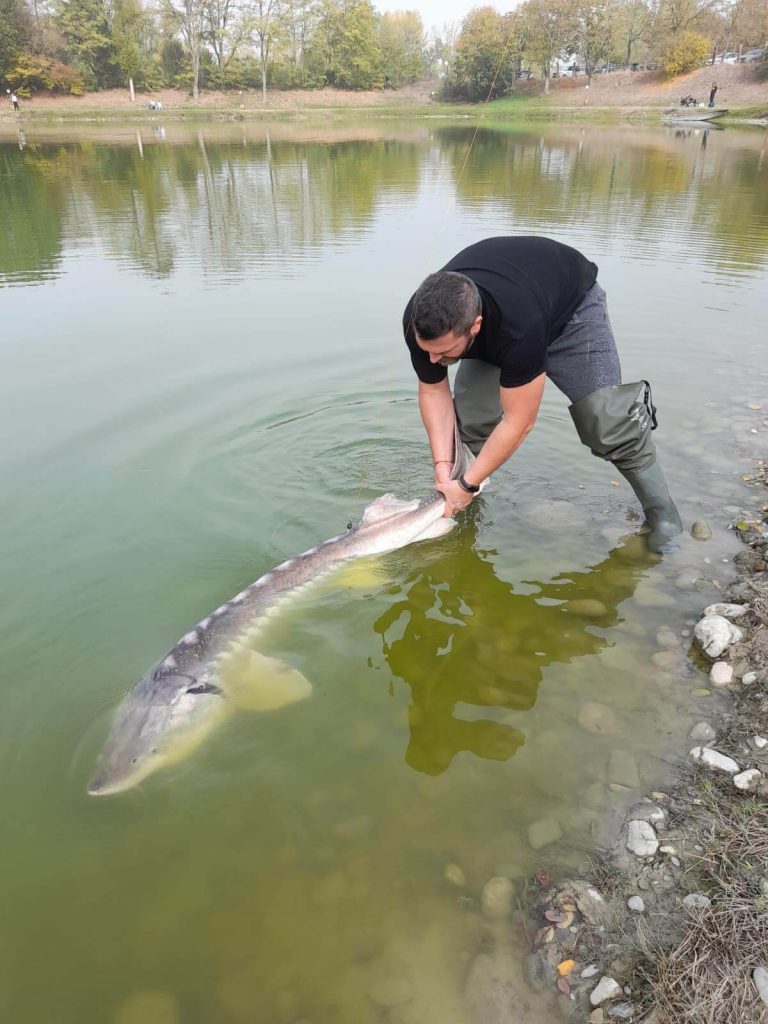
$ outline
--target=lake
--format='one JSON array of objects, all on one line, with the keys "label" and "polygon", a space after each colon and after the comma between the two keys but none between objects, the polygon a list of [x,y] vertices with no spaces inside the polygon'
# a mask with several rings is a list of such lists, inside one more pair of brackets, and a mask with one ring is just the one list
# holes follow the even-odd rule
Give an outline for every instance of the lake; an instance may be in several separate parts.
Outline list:
[{"label": "lake", "polygon": [[[479,896],[491,876],[507,876],[521,895],[535,872],[579,871],[634,798],[668,778],[693,723],[715,714],[723,698],[693,694],[707,679],[690,647],[691,624],[729,579],[737,543],[727,524],[752,499],[743,481],[768,441],[768,150],[765,131],[672,128],[480,127],[462,121],[378,119],[275,124],[95,126],[0,125],[0,330],[2,743],[2,1018],[30,1024],[369,1024],[474,1024],[466,983],[475,955],[495,940]],[[562,395],[549,385],[535,431],[448,537],[360,564],[298,595],[262,632],[263,651],[299,667],[314,685],[310,699],[272,714],[233,716],[193,757],[121,796],[93,799],[84,790],[119,698],[191,626],[274,565],[343,530],[378,493],[419,496],[431,488],[431,465],[400,325],[403,306],[421,279],[473,240],[502,233],[547,235],[581,249],[600,269],[627,381],[649,377],[659,412],[658,447],[684,521],[707,520],[714,536],[704,544],[688,535],[660,561],[638,540],[639,512],[626,483],[579,444]],[[532,994],[521,984],[520,1022],[551,1022],[555,993]],[[515,923],[504,938],[521,979],[528,951]]]}]

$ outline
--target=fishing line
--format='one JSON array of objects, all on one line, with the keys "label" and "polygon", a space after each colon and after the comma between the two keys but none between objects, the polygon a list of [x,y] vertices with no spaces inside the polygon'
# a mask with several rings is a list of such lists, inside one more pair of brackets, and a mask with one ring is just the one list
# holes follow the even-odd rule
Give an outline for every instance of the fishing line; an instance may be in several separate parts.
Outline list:
[{"label": "fishing line", "polygon": [[[360,480],[353,506],[353,517],[348,525],[348,530],[354,524],[354,510],[360,508],[362,492],[368,478],[373,453],[378,443],[383,427],[385,407],[392,402],[390,395],[394,387],[394,375],[385,391],[385,397],[381,404],[377,418],[377,425],[371,443],[363,460]],[[455,190],[457,191],[467,165],[495,86],[502,67],[506,59],[512,37],[514,27],[510,26],[502,49],[502,53],[496,68],[462,164],[455,182]],[[442,242],[442,235],[438,232],[432,249],[437,254],[438,242]],[[442,231],[445,232],[445,217],[442,223]]]}]

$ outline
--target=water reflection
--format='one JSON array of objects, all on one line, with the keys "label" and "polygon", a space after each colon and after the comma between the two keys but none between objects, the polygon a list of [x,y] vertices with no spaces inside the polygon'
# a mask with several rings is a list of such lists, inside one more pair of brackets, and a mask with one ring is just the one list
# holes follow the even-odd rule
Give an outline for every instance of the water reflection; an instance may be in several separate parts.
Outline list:
[{"label": "water reflection", "polygon": [[545,668],[554,663],[567,663],[611,645],[609,629],[623,621],[617,607],[631,595],[657,557],[649,554],[641,535],[624,538],[600,563],[575,572],[559,574],[549,582],[526,583],[527,593],[515,593],[507,582],[497,576],[490,553],[479,551],[467,535],[462,559],[436,563],[430,571],[415,576],[403,586],[401,597],[376,621],[374,628],[381,635],[384,656],[394,675],[405,681],[413,694],[408,716],[410,735],[405,761],[415,770],[432,776],[444,773],[457,753],[467,750],[479,758],[506,761],[525,743],[525,736],[517,727],[485,718],[471,720],[457,715],[458,706],[523,711],[533,708]]},{"label": "water reflection", "polygon": [[466,126],[426,127],[297,129],[282,125],[198,130],[153,125],[128,132],[69,139],[53,136],[0,138],[0,283],[29,283],[59,273],[62,256],[84,242],[102,244],[111,258],[153,277],[168,278],[186,261],[206,276],[236,281],[255,268],[262,274],[290,274],[298,259],[312,257],[317,248],[369,225],[388,190],[406,198],[428,183],[433,169],[447,167],[460,203],[476,205],[490,201],[512,214],[517,229],[555,230],[585,222],[634,236],[639,247],[651,250],[695,229],[694,237],[723,243],[722,265],[755,271],[768,257],[768,180],[759,137],[721,131],[708,142],[708,131],[676,128],[646,133],[562,128],[541,132],[482,127],[468,152],[475,129]]}]

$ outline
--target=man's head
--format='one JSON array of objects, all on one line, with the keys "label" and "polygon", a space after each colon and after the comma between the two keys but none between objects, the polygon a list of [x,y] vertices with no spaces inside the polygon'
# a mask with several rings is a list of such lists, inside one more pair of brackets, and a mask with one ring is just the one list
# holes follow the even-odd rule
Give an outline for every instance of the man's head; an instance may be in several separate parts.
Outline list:
[{"label": "man's head", "polygon": [[446,366],[453,364],[468,350],[482,326],[482,304],[479,292],[473,281],[464,275],[449,271],[441,271],[428,276],[414,295],[412,311],[412,320],[418,346],[429,355],[431,362]]}]

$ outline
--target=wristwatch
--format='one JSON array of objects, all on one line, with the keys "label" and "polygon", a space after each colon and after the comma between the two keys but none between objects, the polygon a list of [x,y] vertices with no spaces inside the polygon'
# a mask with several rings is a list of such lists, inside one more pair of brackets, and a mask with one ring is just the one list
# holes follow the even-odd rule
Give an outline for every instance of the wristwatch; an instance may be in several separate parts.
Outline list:
[{"label": "wristwatch", "polygon": [[458,482],[463,489],[467,492],[471,494],[477,494],[480,490],[480,486],[468,483],[463,475],[458,477]]}]

